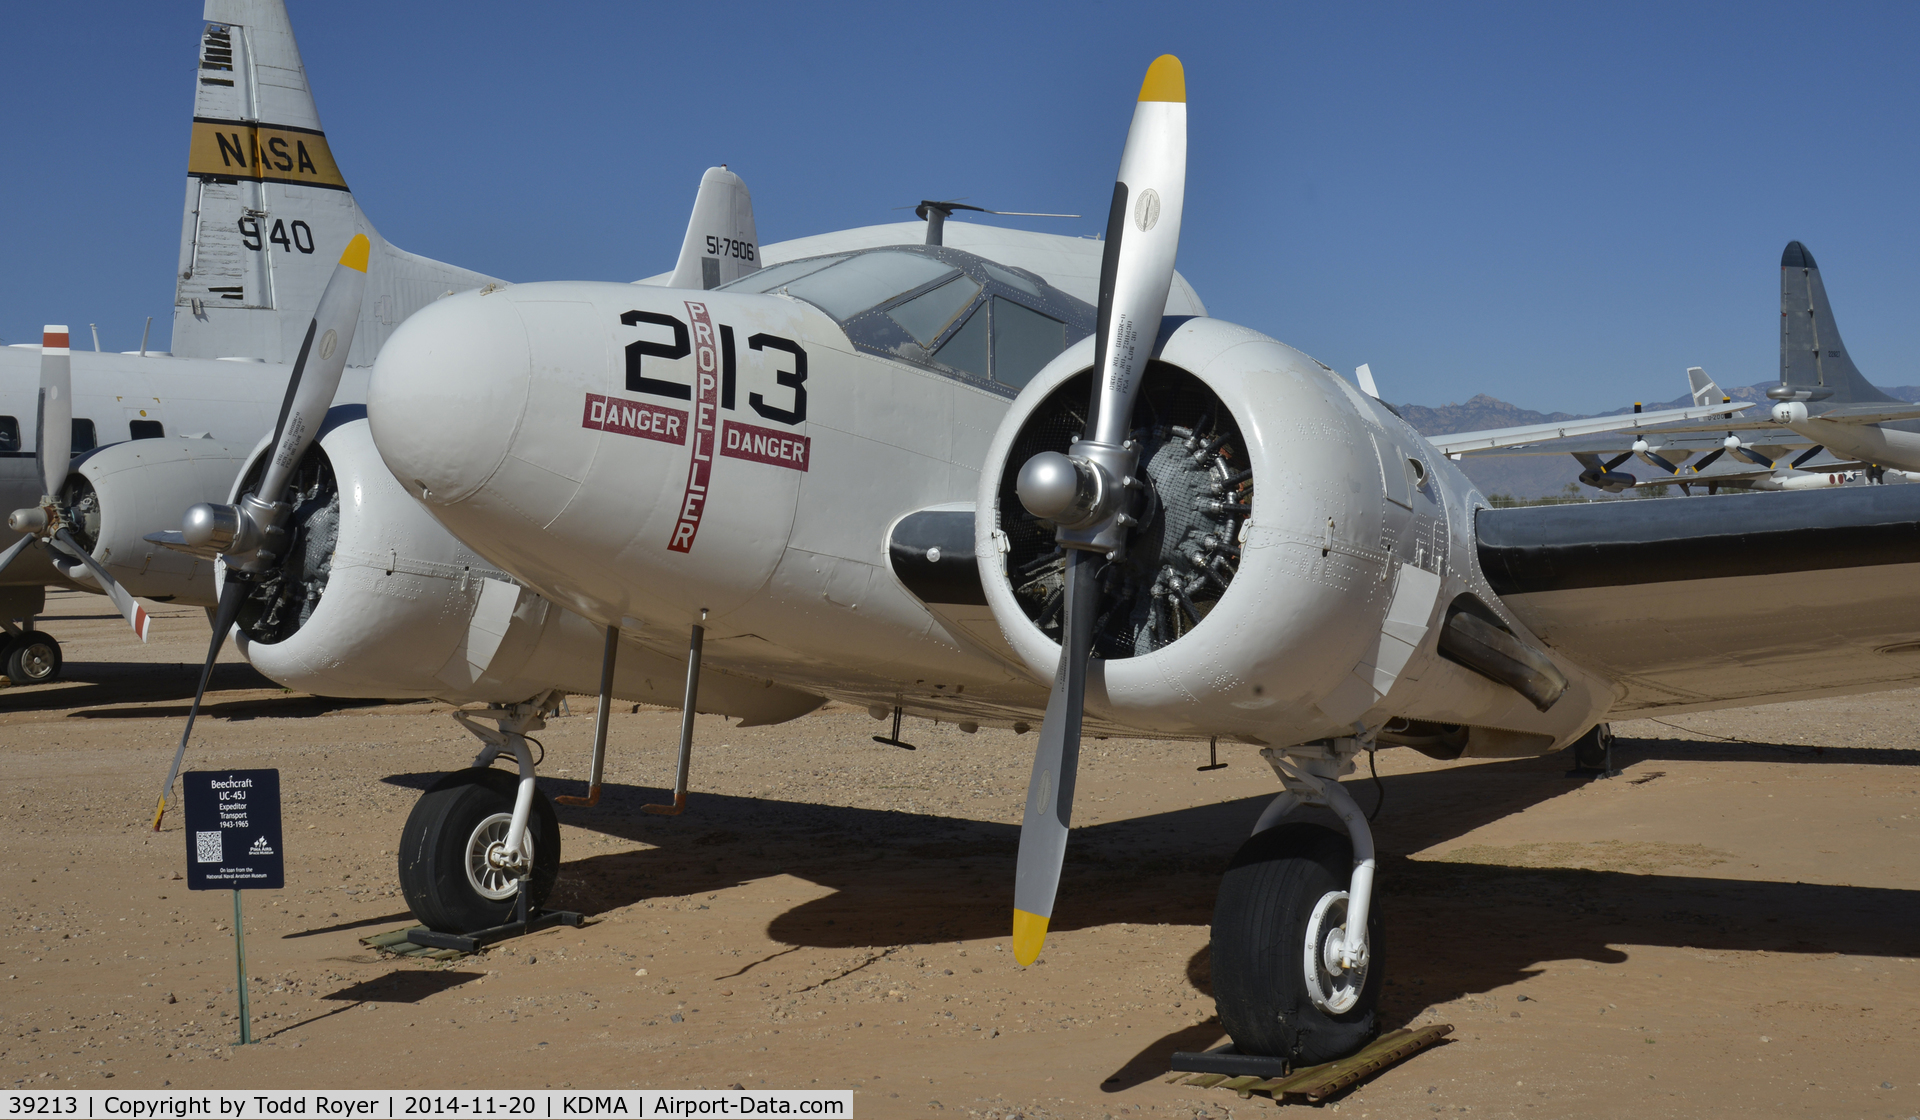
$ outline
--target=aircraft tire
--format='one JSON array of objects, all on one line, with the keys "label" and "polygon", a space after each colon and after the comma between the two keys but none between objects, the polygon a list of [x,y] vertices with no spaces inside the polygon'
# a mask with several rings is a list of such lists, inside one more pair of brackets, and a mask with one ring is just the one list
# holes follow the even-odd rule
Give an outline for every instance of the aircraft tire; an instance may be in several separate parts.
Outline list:
[{"label": "aircraft tire", "polygon": [[1221,1022],[1241,1053],[1288,1057],[1296,1067],[1320,1064],[1352,1054],[1374,1038],[1378,1030],[1377,1012],[1383,976],[1378,905],[1373,906],[1370,923],[1370,958],[1354,1006],[1337,1015],[1314,1004],[1304,963],[1307,930],[1329,894],[1344,894],[1352,873],[1352,846],[1347,836],[1316,824],[1297,822],[1278,825],[1249,838],[1234,855],[1217,894],[1211,937],[1212,988]]},{"label": "aircraft tire", "polygon": [[60,644],[48,634],[35,630],[28,630],[4,646],[4,668],[7,678],[15,685],[37,684],[56,679],[64,666]]},{"label": "aircraft tire", "polygon": [[[425,791],[415,805],[403,829],[399,853],[399,877],[402,893],[415,917],[430,929],[460,935],[504,924],[514,917],[516,899],[513,882],[485,870],[484,859],[469,861],[484,851],[487,840],[502,838],[513,809],[518,781],[516,774],[495,768],[471,768],[447,773]],[[557,878],[562,843],[556,812],[546,792],[537,789],[528,826],[533,848],[533,872],[528,884],[530,913],[543,905]]]},{"label": "aircraft tire", "polygon": [[1613,737],[1609,724],[1603,723],[1595,726],[1571,744],[1576,770],[1602,772],[1609,770],[1609,754]]}]

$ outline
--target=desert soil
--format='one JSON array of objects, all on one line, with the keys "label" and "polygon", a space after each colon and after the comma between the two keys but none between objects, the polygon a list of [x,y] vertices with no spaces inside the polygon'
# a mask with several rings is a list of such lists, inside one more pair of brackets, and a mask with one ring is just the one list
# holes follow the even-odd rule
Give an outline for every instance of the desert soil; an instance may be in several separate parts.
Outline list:
[{"label": "desert soil", "polygon": [[[689,808],[679,819],[641,814],[672,775],[676,713],[622,709],[614,716],[608,789],[597,809],[563,808],[564,861],[555,901],[596,918],[445,964],[384,958],[359,938],[411,924],[395,885],[394,844],[419,789],[476,749],[439,703],[335,703],[281,690],[224,654],[188,768],[279,767],[286,801],[287,889],[248,893],[244,913],[257,1045],[237,1042],[231,895],[184,889],[185,844],[177,811],[157,835],[146,824],[186,711],[207,629],[200,612],[161,606],[144,648],[92,596],[55,595],[43,626],[66,645],[64,681],[0,689],[6,852],[0,856],[0,1071],[13,1086],[95,1088],[852,1087],[858,1116],[1247,1117],[1275,1109],[1269,1100],[1164,1084],[1168,1054],[1223,1042],[1209,992],[1208,925],[1220,870],[1277,785],[1251,747],[1221,748],[1228,768],[1199,773],[1204,747],[1118,740],[1088,744],[1065,882],[1042,964],[1021,972],[1006,949],[1017,825],[1034,737],[909,722],[911,753],[872,742],[884,725],[843,707],[767,729],[699,719]],[[1617,779],[1567,778],[1568,757],[1441,765],[1405,749],[1380,752],[1386,1027],[1453,1023],[1454,1037],[1326,1105],[1343,1116],[1908,1117],[1920,1112],[1920,764],[1920,690],[1620,724]],[[594,700],[579,697],[544,731],[547,789],[583,793]],[[1349,780],[1364,807],[1378,792],[1364,773]]]}]

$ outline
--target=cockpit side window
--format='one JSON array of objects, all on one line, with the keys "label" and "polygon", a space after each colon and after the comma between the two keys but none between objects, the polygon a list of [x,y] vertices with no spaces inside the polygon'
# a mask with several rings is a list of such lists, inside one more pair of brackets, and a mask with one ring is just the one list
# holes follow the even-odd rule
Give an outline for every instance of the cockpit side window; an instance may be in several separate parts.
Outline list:
[{"label": "cockpit side window", "polygon": [[882,251],[857,255],[786,285],[787,294],[813,303],[837,320],[845,320],[876,306],[957,271],[953,266],[932,257],[908,252]]},{"label": "cockpit side window", "polygon": [[984,379],[990,377],[989,352],[989,308],[983,304],[973,313],[962,327],[954,333],[935,355],[936,360],[954,369]]},{"label": "cockpit side window", "polygon": [[1017,388],[1022,387],[1051,360],[1067,348],[1067,331],[1065,323],[1005,298],[996,296],[992,300],[993,325],[992,336],[992,376],[994,380]]},{"label": "cockpit side window", "polygon": [[0,453],[12,453],[21,451],[21,432],[18,419],[13,416],[0,416]]},{"label": "cockpit side window", "polygon": [[922,346],[931,349],[946,330],[972,303],[981,290],[981,285],[965,275],[961,275],[891,309],[888,314]]},{"label": "cockpit side window", "polygon": [[844,254],[788,262],[763,268],[722,286],[718,290],[749,294],[760,294],[773,291],[793,281],[817,272],[846,258]]},{"label": "cockpit side window", "polygon": [[92,419],[72,418],[71,454],[76,455],[95,449],[97,445],[96,425]]}]

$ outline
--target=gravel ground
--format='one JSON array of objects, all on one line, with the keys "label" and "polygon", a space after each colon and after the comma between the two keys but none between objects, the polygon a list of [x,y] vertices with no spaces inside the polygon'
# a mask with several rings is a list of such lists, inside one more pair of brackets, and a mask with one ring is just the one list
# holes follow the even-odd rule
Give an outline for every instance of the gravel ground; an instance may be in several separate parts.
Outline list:
[{"label": "gravel ground", "polygon": [[[289,885],[245,898],[256,1046],[236,1043],[231,896],[187,892],[178,813],[157,836],[145,826],[185,713],[206,634],[201,612],[158,606],[152,644],[140,647],[95,596],[52,595],[45,627],[67,646],[67,680],[0,691],[0,742],[10,771],[0,815],[12,840],[0,862],[0,1073],[15,1086],[104,1088],[853,1087],[859,1116],[1095,1117],[1260,1115],[1271,1102],[1164,1084],[1167,1054],[1222,1042],[1210,995],[1207,931],[1219,871],[1277,785],[1251,747],[1222,748],[1227,769],[1197,773],[1205,752],[1189,743],[1089,742],[1065,881],[1043,962],[1022,973],[1006,950],[1018,816],[1034,737],[910,722],[911,754],[871,742],[886,726],[840,706],[770,729],[699,719],[689,811],[676,819],[641,814],[671,778],[678,714],[621,709],[613,718],[607,792],[597,809],[562,808],[564,859],[556,900],[596,919],[444,964],[386,959],[358,938],[411,924],[395,887],[394,844],[417,791],[475,751],[441,704],[341,704],[281,690],[226,654],[190,755],[191,766],[282,769]],[[1920,750],[1910,744],[1920,691],[1621,724],[1616,780],[1567,778],[1568,757],[1446,765],[1400,749],[1380,754],[1386,1026],[1454,1023],[1455,1036],[1326,1106],[1344,1116],[1913,1116],[1920,1104]],[[543,734],[551,791],[583,793],[594,700],[580,697]],[[1364,807],[1379,793],[1364,776],[1351,780]]]}]

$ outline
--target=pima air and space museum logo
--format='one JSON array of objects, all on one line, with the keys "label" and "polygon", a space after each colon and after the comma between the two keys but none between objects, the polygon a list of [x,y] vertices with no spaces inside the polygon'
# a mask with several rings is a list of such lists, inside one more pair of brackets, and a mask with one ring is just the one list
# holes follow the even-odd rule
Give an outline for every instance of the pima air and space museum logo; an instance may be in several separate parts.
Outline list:
[{"label": "pima air and space museum logo", "polygon": [[196,117],[193,121],[188,170],[191,176],[249,180],[347,191],[348,187],[332,156],[324,134],[316,130]]}]

